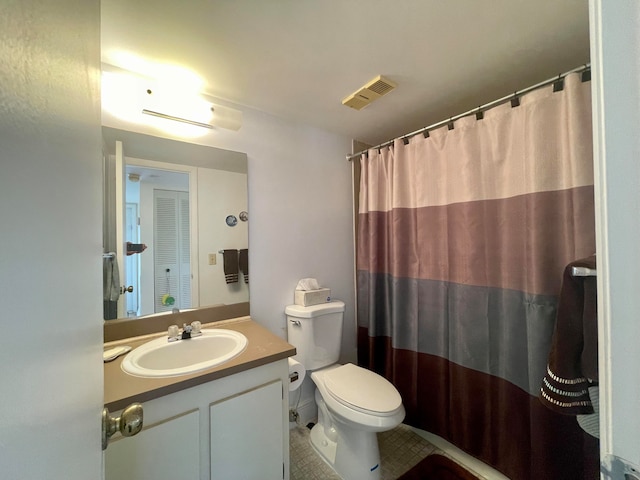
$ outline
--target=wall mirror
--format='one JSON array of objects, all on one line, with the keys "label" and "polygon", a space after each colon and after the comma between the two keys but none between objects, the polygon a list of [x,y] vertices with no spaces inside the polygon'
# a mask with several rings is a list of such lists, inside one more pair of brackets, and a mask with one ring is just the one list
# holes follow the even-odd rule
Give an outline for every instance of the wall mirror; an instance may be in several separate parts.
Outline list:
[{"label": "wall mirror", "polygon": [[[234,271],[234,264],[225,263],[224,250],[240,251],[248,248],[247,177],[247,156],[243,153],[151,136],[103,126],[104,182],[103,263],[105,267],[104,320],[164,315],[206,306],[241,304],[249,301],[248,270],[244,276],[241,263],[238,268],[237,280],[229,282],[228,270]],[[119,298],[114,302],[111,289],[116,286],[106,275],[115,273],[110,265],[111,257],[116,258]]]}]

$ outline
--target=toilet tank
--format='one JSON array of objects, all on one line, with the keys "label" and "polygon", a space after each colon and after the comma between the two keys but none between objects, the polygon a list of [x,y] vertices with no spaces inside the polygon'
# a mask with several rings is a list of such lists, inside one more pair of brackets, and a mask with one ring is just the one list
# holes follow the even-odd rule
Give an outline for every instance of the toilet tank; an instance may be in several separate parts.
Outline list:
[{"label": "toilet tank", "polygon": [[302,363],[306,370],[316,370],[338,362],[340,351],[343,319],[345,304],[339,300],[311,306],[290,305],[285,308],[287,318],[288,342],[296,348],[298,354],[293,358]]}]

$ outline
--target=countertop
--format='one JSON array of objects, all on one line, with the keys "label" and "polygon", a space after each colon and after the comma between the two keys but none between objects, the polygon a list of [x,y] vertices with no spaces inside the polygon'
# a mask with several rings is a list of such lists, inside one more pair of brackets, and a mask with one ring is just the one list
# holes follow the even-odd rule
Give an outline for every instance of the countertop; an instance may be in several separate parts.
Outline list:
[{"label": "countertop", "polygon": [[[124,372],[120,367],[124,356],[104,364],[104,404],[111,412],[123,409],[132,402],[143,402],[247,370],[295,355],[296,351],[294,347],[248,317],[242,317],[234,319],[203,324],[201,328],[221,328],[238,331],[246,336],[248,340],[247,348],[238,356],[221,365],[191,374],[164,378],[145,378],[132,376]],[[166,332],[127,339],[105,344],[105,348],[117,345],[128,345],[135,348],[152,339],[166,335]]]}]

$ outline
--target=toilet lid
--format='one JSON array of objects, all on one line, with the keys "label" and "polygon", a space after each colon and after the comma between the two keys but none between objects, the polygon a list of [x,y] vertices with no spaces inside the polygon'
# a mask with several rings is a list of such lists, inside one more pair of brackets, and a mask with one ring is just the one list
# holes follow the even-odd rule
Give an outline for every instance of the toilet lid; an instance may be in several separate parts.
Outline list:
[{"label": "toilet lid", "polygon": [[324,383],[328,391],[334,398],[342,403],[356,408],[379,413],[391,413],[401,406],[402,400],[397,390],[391,383],[381,376],[371,371],[352,364],[346,364],[325,373]]}]

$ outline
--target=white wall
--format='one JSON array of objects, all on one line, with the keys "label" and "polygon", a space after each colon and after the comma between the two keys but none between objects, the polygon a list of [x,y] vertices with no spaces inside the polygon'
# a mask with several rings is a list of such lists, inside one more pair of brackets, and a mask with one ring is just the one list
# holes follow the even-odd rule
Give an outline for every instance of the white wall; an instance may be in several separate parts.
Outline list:
[{"label": "white wall", "polygon": [[[322,286],[331,288],[333,297],[347,303],[343,340],[343,360],[355,361],[355,309],[354,300],[351,166],[344,156],[351,151],[351,142],[349,138],[306,126],[294,124],[264,113],[235,105],[229,105],[243,110],[243,124],[239,132],[217,129],[196,140],[196,143],[248,153],[249,201],[250,300],[252,317],[275,333],[286,339],[284,307],[293,302],[293,293],[298,280],[305,277],[316,277]],[[103,112],[103,125],[158,136],[167,136],[148,127],[128,124]],[[226,104],[216,99],[211,99],[215,103]]]},{"label": "white wall", "polygon": [[[199,297],[200,305],[233,304],[249,301],[250,284],[245,284],[243,274],[238,274],[238,282],[229,284],[225,281],[223,257],[218,250],[248,248],[248,223],[239,219],[240,211],[248,211],[247,174],[202,168],[197,168],[198,184],[198,233],[199,257],[198,261],[199,277]],[[227,225],[225,220],[228,215],[234,215],[238,219],[236,225],[232,227]],[[209,265],[209,254],[215,255],[216,265]],[[253,270],[249,264],[249,274]]]},{"label": "white wall", "polygon": [[601,419],[601,456],[604,465],[603,478],[624,478],[624,463],[635,466],[637,476],[640,469],[640,417],[638,413],[640,394],[640,349],[637,344],[640,337],[640,295],[640,277],[638,273],[640,262],[640,249],[638,245],[640,234],[640,137],[638,133],[640,126],[640,65],[637,60],[640,56],[640,4],[635,0],[622,0],[614,2],[591,0],[590,5],[594,122],[594,139],[598,272],[600,413]]},{"label": "white wall", "polygon": [[272,329],[278,325],[284,337],[286,332],[284,306],[293,303],[294,290],[299,278],[316,277],[322,286],[331,288],[333,298],[344,300],[346,305],[343,355],[355,359],[354,270],[351,195],[351,167],[343,155],[350,150],[350,139],[311,128],[286,124],[266,115],[259,118],[268,125],[263,137],[256,135],[253,143],[247,145],[249,164],[250,243],[254,268],[251,290],[252,316]]},{"label": "white wall", "polygon": [[100,9],[98,0],[61,0],[54,3],[44,0],[3,1],[0,22],[0,277],[2,334],[0,338],[0,477],[13,480],[50,479],[84,480],[101,478],[100,415],[103,401],[102,332],[102,264],[101,151],[99,71]]}]

